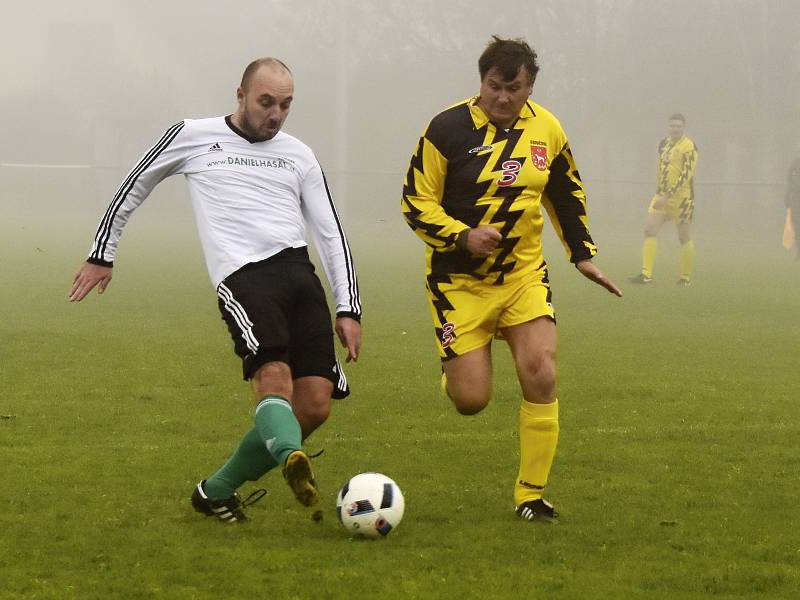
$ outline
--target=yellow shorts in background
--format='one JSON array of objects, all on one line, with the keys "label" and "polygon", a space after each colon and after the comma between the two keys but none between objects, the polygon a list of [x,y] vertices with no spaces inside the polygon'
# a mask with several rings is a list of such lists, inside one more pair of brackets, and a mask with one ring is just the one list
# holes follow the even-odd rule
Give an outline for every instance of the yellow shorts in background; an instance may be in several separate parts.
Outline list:
[{"label": "yellow shorts in background", "polygon": [[428,282],[426,286],[429,306],[434,326],[438,349],[442,360],[447,360],[489,344],[493,337],[502,338],[500,329],[524,323],[543,316],[555,319],[546,266],[530,275],[510,284],[490,285],[468,276],[452,276],[450,282]]},{"label": "yellow shorts in background", "polygon": [[692,223],[694,208],[693,198],[690,196],[677,196],[671,197],[663,208],[657,209],[654,206],[657,195],[652,198],[647,212],[654,214],[664,214],[668,219],[678,224]]}]

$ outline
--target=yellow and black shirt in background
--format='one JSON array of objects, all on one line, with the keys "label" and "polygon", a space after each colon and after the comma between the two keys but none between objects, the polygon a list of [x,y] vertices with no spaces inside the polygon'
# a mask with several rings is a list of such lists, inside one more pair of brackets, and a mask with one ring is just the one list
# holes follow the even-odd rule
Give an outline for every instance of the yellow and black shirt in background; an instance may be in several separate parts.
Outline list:
[{"label": "yellow and black shirt in background", "polygon": [[692,140],[686,136],[682,136],[679,140],[674,140],[670,137],[664,138],[659,144],[658,186],[657,193],[664,193],[670,196],[694,199],[693,178],[698,156],[696,147]]}]

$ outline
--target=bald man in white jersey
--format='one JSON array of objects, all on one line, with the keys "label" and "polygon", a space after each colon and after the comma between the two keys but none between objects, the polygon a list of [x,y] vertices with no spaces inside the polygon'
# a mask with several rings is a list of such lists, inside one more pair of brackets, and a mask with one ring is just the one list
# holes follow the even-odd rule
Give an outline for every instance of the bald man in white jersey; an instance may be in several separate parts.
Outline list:
[{"label": "bald man in white jersey", "polygon": [[256,400],[253,428],[246,433],[235,452],[219,470],[196,486],[190,499],[196,511],[228,523],[245,520],[244,507],[255,499],[241,500],[236,490],[246,481],[255,481],[276,466],[282,467],[284,477],[301,505],[315,506],[320,497],[308,457],[301,449],[301,442],[329,417],[332,397],[343,397],[350,391],[334,352],[331,319],[323,289],[307,254],[306,225],[311,229],[336,305],[336,333],[347,352],[347,362],[358,360],[361,343],[361,304],[355,270],[349,246],[322,171],[311,149],[281,129],[294,99],[293,76],[285,64],[274,58],[261,58],[247,65],[237,92],[238,109],[230,116],[197,120],[187,119],[172,126],[127,175],[100,223],[89,256],[76,275],[68,299],[80,302],[96,285],[102,294],[111,280],[118,242],[130,215],[162,179],[181,172],[186,178],[211,281],[217,290],[219,307],[243,364],[243,377],[251,382]]}]

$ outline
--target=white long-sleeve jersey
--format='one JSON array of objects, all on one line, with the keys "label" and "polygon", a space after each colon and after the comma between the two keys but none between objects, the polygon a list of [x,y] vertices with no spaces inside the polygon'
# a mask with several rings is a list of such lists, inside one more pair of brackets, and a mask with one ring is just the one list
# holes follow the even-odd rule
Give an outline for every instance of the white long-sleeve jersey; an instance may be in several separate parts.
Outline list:
[{"label": "white long-sleeve jersey", "polygon": [[99,225],[88,260],[96,264],[112,266],[123,229],[132,213],[146,198],[160,181],[174,174],[184,174],[188,183],[192,204],[210,278],[216,288],[228,276],[246,264],[268,258],[287,248],[307,247],[305,223],[309,224],[333,294],[337,314],[348,313],[358,318],[361,312],[358,284],[349,246],[321,168],[311,149],[296,138],[282,131],[267,141],[252,141],[232,124],[229,116],[195,120],[187,119],[170,127],[161,138],[141,159],[125,178]]}]

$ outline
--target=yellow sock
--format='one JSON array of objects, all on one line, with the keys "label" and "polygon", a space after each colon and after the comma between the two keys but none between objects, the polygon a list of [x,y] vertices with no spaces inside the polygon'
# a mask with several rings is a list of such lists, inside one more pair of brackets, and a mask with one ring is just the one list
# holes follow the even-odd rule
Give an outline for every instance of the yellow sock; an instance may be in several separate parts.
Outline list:
[{"label": "yellow sock", "polygon": [[648,277],[652,277],[653,270],[658,244],[657,237],[646,237],[643,244],[642,255],[642,274]]},{"label": "yellow sock", "polygon": [[681,278],[690,281],[693,270],[695,251],[695,247],[693,241],[691,240],[681,246],[681,255],[680,260],[681,274]]},{"label": "yellow sock", "polygon": [[519,419],[520,445],[520,468],[514,490],[514,499],[516,506],[527,501],[541,498],[546,485],[555,454],[559,434],[558,401],[548,404],[536,404],[523,401],[520,408]]}]

